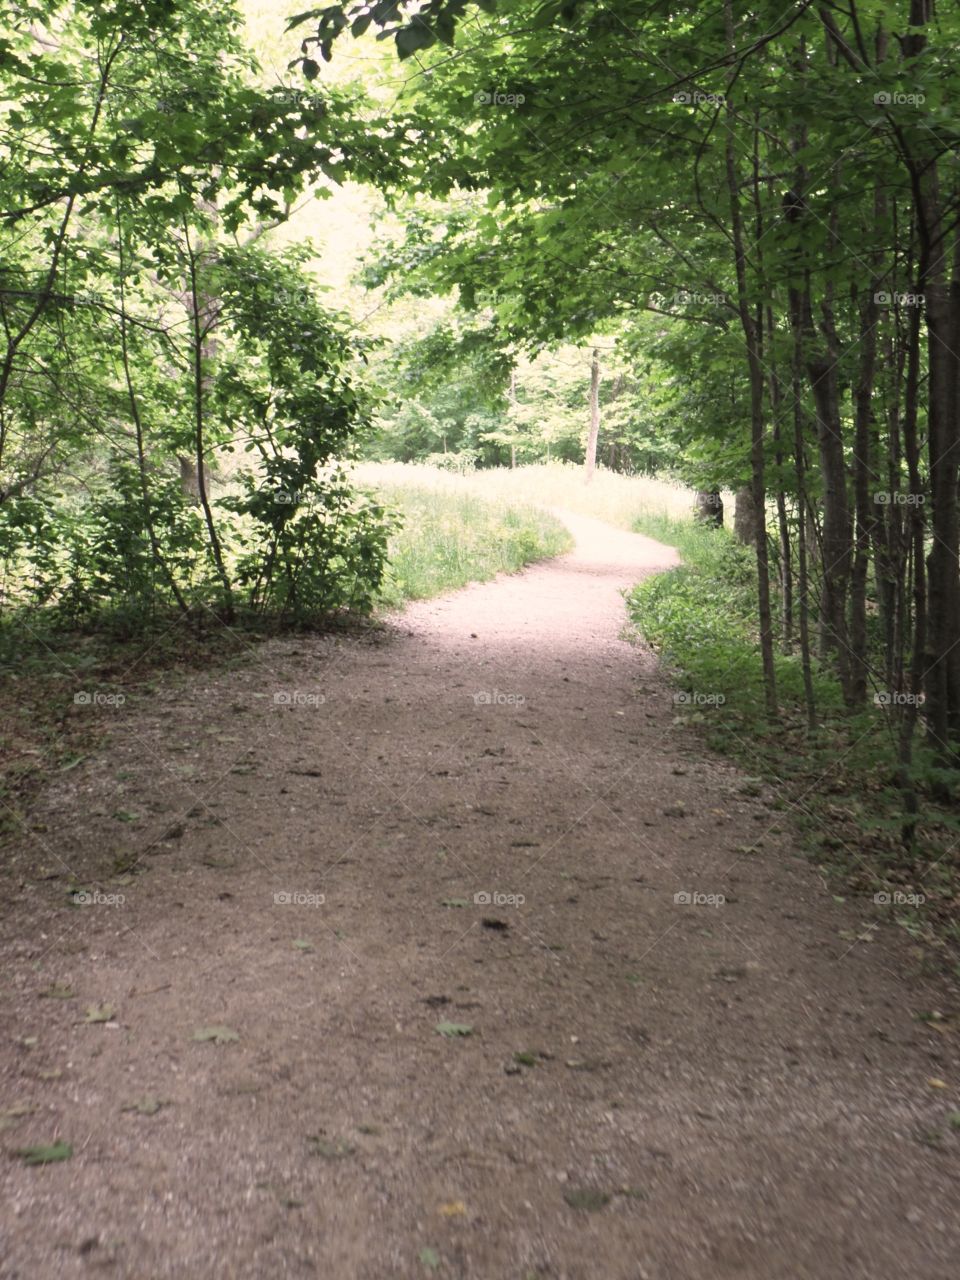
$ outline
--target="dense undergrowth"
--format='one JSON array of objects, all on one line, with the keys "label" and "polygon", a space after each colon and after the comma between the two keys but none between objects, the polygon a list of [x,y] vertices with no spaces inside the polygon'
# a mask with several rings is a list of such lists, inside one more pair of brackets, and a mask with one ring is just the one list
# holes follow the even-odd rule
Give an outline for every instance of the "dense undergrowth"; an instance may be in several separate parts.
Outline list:
[{"label": "dense undergrowth", "polygon": [[473,581],[486,581],[499,573],[516,571],[529,563],[559,554],[572,546],[572,539],[560,521],[538,506],[531,505],[517,494],[505,496],[483,482],[483,473],[470,480],[428,467],[394,464],[368,464],[358,469],[363,484],[374,487],[386,508],[397,512],[400,518],[390,540],[387,567],[379,595],[380,606],[397,607],[407,600],[425,598],[455,589]]},{"label": "dense undergrowth", "polygon": [[[678,548],[683,564],[639,583],[628,596],[628,610],[640,636],[655,648],[673,678],[677,718],[712,749],[734,759],[772,799],[771,808],[789,815],[804,833],[809,848],[838,894],[865,895],[864,931],[854,941],[868,942],[878,922],[894,919],[919,941],[952,954],[960,939],[955,910],[960,889],[954,853],[959,826],[949,787],[951,776],[938,767],[933,753],[915,745],[908,770],[899,761],[896,716],[879,696],[867,711],[848,712],[838,682],[829,670],[815,662],[811,676],[819,723],[809,728],[800,658],[793,652],[775,655],[779,710],[773,723],[765,713],[763,678],[755,618],[756,578],[753,551],[738,545],[729,533],[657,514],[638,515],[634,529]],[[762,831],[751,853],[762,856]]]}]

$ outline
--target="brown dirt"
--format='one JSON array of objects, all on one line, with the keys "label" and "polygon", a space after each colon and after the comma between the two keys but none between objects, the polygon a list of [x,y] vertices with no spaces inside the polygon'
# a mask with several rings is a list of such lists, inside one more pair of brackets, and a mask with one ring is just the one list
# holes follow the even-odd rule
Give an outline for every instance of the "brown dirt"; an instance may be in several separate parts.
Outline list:
[{"label": "brown dirt", "polygon": [[[835,901],[797,850],[788,817],[731,766],[701,756],[649,654],[623,640],[620,589],[673,556],[657,543],[570,516],[579,547],[571,556],[410,609],[378,638],[332,637],[265,644],[239,668],[163,678],[155,694],[77,713],[110,718],[111,732],[93,756],[45,789],[15,859],[4,927],[0,1267],[3,1277],[314,1277],[367,1280],[438,1276],[486,1280],[843,1280],[945,1280],[958,1274],[960,1135],[947,1121],[960,1102],[953,993],[920,973],[908,938],[883,907]],[[72,1160],[30,1168],[13,1152],[58,1138],[73,1144]],[[233,1043],[195,1042],[195,1030],[219,1025],[237,1032]],[[126,900],[71,906],[69,885]],[[676,892],[726,895],[722,906],[675,903]],[[434,1029],[442,1020],[473,1026],[468,1037],[446,1039]],[[478,892],[523,896],[522,905],[473,903]],[[84,1023],[87,1007],[113,1005],[109,1022]],[[324,895],[323,905],[275,901],[275,895]],[[152,1115],[123,1109],[145,1098],[165,1103]]]}]

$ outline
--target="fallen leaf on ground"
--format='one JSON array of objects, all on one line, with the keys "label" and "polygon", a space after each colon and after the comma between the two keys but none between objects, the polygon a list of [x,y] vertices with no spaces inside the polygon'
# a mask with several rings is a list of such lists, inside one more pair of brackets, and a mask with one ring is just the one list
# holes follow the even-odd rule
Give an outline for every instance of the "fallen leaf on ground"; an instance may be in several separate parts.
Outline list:
[{"label": "fallen leaf on ground", "polygon": [[0,1131],[13,1126],[20,1119],[35,1113],[38,1109],[35,1105],[28,1103],[17,1104],[0,1112]]},{"label": "fallen leaf on ground", "polygon": [[61,983],[54,983],[49,987],[40,993],[40,998],[61,999],[75,999],[75,993],[70,985]]},{"label": "fallen leaf on ground", "polygon": [[420,1262],[432,1270],[436,1270],[440,1265],[440,1256],[438,1252],[431,1247],[425,1247],[420,1250],[419,1255]]},{"label": "fallen leaf on ground", "polygon": [[458,1217],[465,1216],[467,1211],[465,1204],[462,1200],[457,1200],[441,1204],[438,1208],[438,1212],[445,1217]]},{"label": "fallen leaf on ground", "polygon": [[63,1161],[72,1157],[73,1149],[71,1145],[62,1141],[47,1145],[35,1145],[19,1149],[15,1154],[23,1160],[27,1165],[41,1165]]},{"label": "fallen leaf on ground", "polygon": [[157,1098],[147,1097],[138,1101],[132,1102],[124,1105],[120,1108],[121,1112],[135,1112],[139,1114],[150,1116],[157,1114],[162,1107],[168,1104],[163,1100]]},{"label": "fallen leaf on ground", "polygon": [[643,1189],[634,1186],[624,1185],[617,1189],[616,1194],[623,1196],[630,1199],[645,1200],[649,1198],[648,1192]]},{"label": "fallen leaf on ground", "polygon": [[467,1024],[460,1024],[447,1021],[443,1021],[438,1023],[435,1029],[441,1035],[448,1038],[468,1036],[472,1034],[473,1030],[472,1026]]},{"label": "fallen leaf on ground", "polygon": [[85,1014],[84,1022],[89,1024],[110,1022],[116,1017],[116,1009],[112,1005],[104,1003],[99,1005],[94,1004],[87,1007]]},{"label": "fallen leaf on ground", "polygon": [[564,1200],[574,1209],[592,1212],[603,1208],[610,1202],[610,1195],[605,1192],[588,1188],[570,1189],[564,1192]]},{"label": "fallen leaf on ground", "polygon": [[227,1026],[212,1026],[197,1029],[192,1036],[193,1041],[223,1043],[239,1041],[239,1033]]},{"label": "fallen leaf on ground", "polygon": [[312,1135],[307,1138],[310,1154],[326,1159],[341,1159],[353,1154],[356,1149],[343,1139],[330,1140],[320,1136]]}]

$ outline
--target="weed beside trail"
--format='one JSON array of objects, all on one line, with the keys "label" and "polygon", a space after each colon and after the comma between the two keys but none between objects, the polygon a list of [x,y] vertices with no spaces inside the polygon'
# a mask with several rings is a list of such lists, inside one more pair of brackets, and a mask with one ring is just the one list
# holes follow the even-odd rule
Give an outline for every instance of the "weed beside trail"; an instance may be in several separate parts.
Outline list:
[{"label": "weed beside trail", "polygon": [[502,572],[513,572],[532,562],[560,554],[572,548],[572,538],[560,521],[541,507],[512,495],[500,494],[477,479],[452,475],[430,467],[399,464],[365,464],[354,472],[359,483],[376,489],[379,499],[399,513],[403,522],[390,538],[388,569],[379,595],[382,605],[398,608],[406,600],[432,597],[474,581],[486,581]]},{"label": "weed beside trail", "polygon": [[[954,851],[960,822],[944,791],[950,780],[923,745],[916,746],[908,780],[920,810],[911,826],[904,813],[904,779],[897,761],[896,721],[882,701],[851,714],[845,707],[837,678],[814,661],[813,682],[819,722],[815,730],[808,727],[800,659],[797,651],[775,655],[779,713],[774,723],[766,715],[755,613],[756,571],[753,549],[739,546],[729,532],[647,513],[636,520],[635,529],[679,549],[682,565],[639,583],[628,596],[628,610],[640,636],[657,651],[673,679],[676,716],[709,747],[732,758],[748,773],[747,786],[763,783],[774,789],[777,808],[798,824],[810,851],[838,894],[853,893],[873,901],[878,918],[894,917],[916,939],[952,957],[960,938],[955,909],[960,885]],[[868,938],[873,920],[864,921]]]}]

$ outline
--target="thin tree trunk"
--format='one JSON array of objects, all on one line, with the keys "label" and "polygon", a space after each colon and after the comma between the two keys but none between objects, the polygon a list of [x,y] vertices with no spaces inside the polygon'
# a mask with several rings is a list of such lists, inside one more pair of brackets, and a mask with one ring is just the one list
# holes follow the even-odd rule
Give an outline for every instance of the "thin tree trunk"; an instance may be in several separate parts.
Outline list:
[{"label": "thin tree trunk", "polygon": [[[793,647],[794,610],[793,560],[786,497],[781,480],[777,487],[776,500],[780,556],[781,609],[781,643],[784,654],[791,654]],[[776,466],[778,475],[782,475],[783,459],[780,418],[783,412],[783,398],[781,382],[776,362],[774,317],[772,308],[768,306],[765,310],[767,335],[767,356],[770,373],[769,378]]]},{"label": "thin tree trunk", "polygon": [[855,432],[853,462],[856,528],[850,587],[850,639],[851,672],[850,699],[855,706],[866,702],[868,669],[866,596],[870,549],[873,539],[876,505],[871,499],[871,487],[876,482],[871,459],[875,423],[873,397],[876,363],[878,307],[875,301],[875,291],[879,282],[876,278],[869,283],[866,298],[860,301],[859,368],[854,394]]},{"label": "thin tree trunk", "polygon": [[817,713],[812,671],[809,622],[810,610],[807,529],[808,524],[805,449],[805,419],[802,394],[803,366],[801,345],[797,333],[792,383],[794,427],[794,461],[797,491],[797,558],[799,613],[798,622],[804,695],[808,726],[812,731],[817,725]]},{"label": "thin tree trunk", "polygon": [[205,468],[205,410],[208,374],[204,367],[207,345],[209,320],[203,308],[197,253],[191,242],[189,223],[183,222],[188,269],[193,377],[193,403],[195,458],[198,497],[204,514],[212,557],[224,594],[225,616],[228,622],[233,621],[234,609],[232,592],[207,490]]},{"label": "thin tree trunk", "polygon": [[904,394],[903,440],[909,479],[909,491],[912,501],[909,507],[909,570],[912,582],[913,622],[913,641],[910,659],[910,698],[904,706],[899,726],[898,751],[898,780],[906,816],[901,831],[903,843],[910,848],[914,840],[918,808],[916,790],[912,775],[913,743],[919,711],[918,695],[923,687],[927,644],[927,595],[924,558],[925,536],[924,494],[920,465],[921,452],[917,425],[921,358],[920,351],[920,309],[910,308],[907,348],[907,370]]},{"label": "thin tree trunk", "polygon": [[590,420],[585,459],[585,482],[589,483],[592,479],[595,471],[600,422],[599,391],[600,387],[600,374],[599,351],[595,348],[592,354],[590,392],[589,398],[590,408]]},{"label": "thin tree trunk", "polygon": [[[769,565],[765,515],[764,400],[764,378],[760,352],[760,336],[755,318],[750,308],[742,210],[740,200],[735,147],[736,117],[729,92],[725,107],[726,119],[725,168],[731,215],[731,231],[735,258],[738,309],[744,336],[749,374],[751,427],[751,492],[756,518],[756,552],[758,587],[758,617],[766,709],[771,718],[777,714],[776,687],[769,579]],[[725,33],[728,53],[733,54],[735,45],[732,0],[724,0]],[[728,89],[732,90],[735,73],[731,73]]]},{"label": "thin tree trunk", "polygon": [[133,380],[130,360],[126,304],[126,273],[124,249],[124,232],[118,206],[117,223],[120,311],[121,357],[132,420],[134,424],[139,480],[145,525],[154,562],[166,579],[178,606],[185,615],[189,612],[188,606],[172,572],[161,551],[153,519],[148,479],[142,418]]}]

